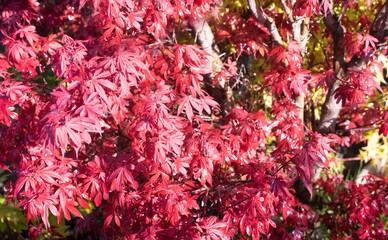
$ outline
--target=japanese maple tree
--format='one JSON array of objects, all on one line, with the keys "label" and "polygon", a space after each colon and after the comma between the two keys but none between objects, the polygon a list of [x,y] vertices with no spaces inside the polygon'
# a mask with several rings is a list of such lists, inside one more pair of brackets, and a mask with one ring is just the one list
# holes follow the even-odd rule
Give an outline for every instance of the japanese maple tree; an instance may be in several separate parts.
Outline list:
[{"label": "japanese maple tree", "polygon": [[[324,238],[320,224],[331,238],[382,239],[388,237],[387,178],[380,176],[369,176],[358,182],[344,178],[341,171],[346,153],[362,142],[388,143],[388,99],[385,79],[387,73],[388,1],[323,0],[283,0],[279,1],[231,0],[2,0],[0,7],[0,167],[7,176],[3,189],[9,203],[23,209],[27,221],[30,239],[45,235],[64,237],[58,230],[61,223],[72,224],[71,233],[81,239],[87,236],[102,239],[281,239]],[[380,168],[374,172],[383,175],[388,161],[384,147],[369,151],[368,144],[355,159],[369,161]],[[329,212],[339,211],[335,218]]]}]

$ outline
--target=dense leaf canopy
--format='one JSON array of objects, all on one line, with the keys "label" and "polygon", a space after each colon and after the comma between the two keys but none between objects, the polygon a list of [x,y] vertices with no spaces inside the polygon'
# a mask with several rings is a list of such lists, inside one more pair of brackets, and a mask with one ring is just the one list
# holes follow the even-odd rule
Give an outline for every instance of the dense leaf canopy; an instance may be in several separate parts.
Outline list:
[{"label": "dense leaf canopy", "polygon": [[[9,203],[23,210],[26,217],[29,238],[74,236],[104,239],[345,239],[388,239],[388,186],[385,171],[388,160],[388,99],[385,79],[387,74],[388,3],[383,1],[327,0],[114,0],[1,0],[0,5],[0,165],[4,193]],[[375,174],[356,180],[343,174],[346,160],[370,161],[369,170]],[[67,232],[62,229],[64,221],[71,226]],[[10,225],[20,230],[19,224]]]}]

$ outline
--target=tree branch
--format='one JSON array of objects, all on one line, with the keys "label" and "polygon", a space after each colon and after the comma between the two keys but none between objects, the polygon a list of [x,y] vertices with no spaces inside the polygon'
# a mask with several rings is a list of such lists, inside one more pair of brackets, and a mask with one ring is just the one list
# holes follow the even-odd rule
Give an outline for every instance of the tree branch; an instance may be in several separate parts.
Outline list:
[{"label": "tree branch", "polygon": [[343,46],[341,46],[340,41],[344,35],[344,29],[337,18],[335,18],[329,11],[324,19],[325,24],[331,35],[333,39],[333,44],[334,54],[333,62],[334,72],[336,76],[336,79],[329,88],[324,105],[323,104],[321,118],[318,127],[318,131],[322,133],[329,133],[334,131],[337,121],[339,115],[341,110],[341,102],[337,102],[334,95],[335,90],[339,87],[340,83],[340,79],[342,79],[345,74],[346,68],[346,64],[344,56],[345,52]]},{"label": "tree branch", "polygon": [[379,40],[379,42],[383,42],[385,37],[387,37],[388,35],[388,2],[387,0],[378,13],[372,25],[370,32],[370,34]]},{"label": "tree branch", "polygon": [[292,20],[293,16],[292,12],[288,5],[287,4],[286,0],[281,0],[282,5],[285,12],[290,20]]},{"label": "tree branch", "polygon": [[[309,35],[308,26],[308,19],[304,17],[298,17],[294,20],[291,9],[290,9],[285,0],[282,0],[281,2],[289,20],[293,22],[292,27],[293,25],[293,36],[295,41],[299,44],[302,56],[304,54]],[[248,4],[251,11],[260,24],[264,25],[269,31],[271,35],[274,42],[279,45],[283,45],[283,41],[280,35],[273,19],[269,17],[262,11],[257,8],[255,0],[248,0]],[[304,94],[299,94],[301,95],[295,97],[295,103],[299,108],[298,114],[298,118],[303,122],[304,118]],[[285,63],[286,67],[289,63]]]},{"label": "tree branch", "polygon": [[257,8],[255,0],[248,0],[248,4],[251,11],[254,16],[258,21],[258,22],[266,27],[269,31],[272,37],[276,44],[283,45],[283,41],[281,36],[280,35],[278,30],[273,19],[269,17],[262,11]]},{"label": "tree branch", "polygon": [[[200,19],[190,19],[189,24],[195,33],[196,40],[209,55],[210,57],[208,58],[210,66],[209,66],[213,73],[205,77],[207,80],[207,82],[211,82],[214,77],[214,73],[218,73],[222,68],[222,61],[219,56],[219,49],[214,40],[214,36],[212,31],[205,17]],[[216,86],[212,85],[211,89],[208,89],[209,93],[213,96],[216,101],[220,103],[221,110],[221,114],[226,115],[231,109],[234,101],[233,96],[232,90],[225,80],[221,79]]]},{"label": "tree branch", "polygon": [[[208,23],[205,18],[200,18],[202,19],[191,19],[189,22],[190,25],[195,32],[196,34],[196,39],[205,51],[212,55],[213,57],[218,58],[218,54],[219,50],[217,46],[214,43],[214,36],[212,31]],[[213,47],[214,44],[214,49]]]},{"label": "tree branch", "polygon": [[[340,79],[343,79],[348,68],[364,65],[368,58],[362,59],[355,57],[348,63],[345,62],[344,53],[344,47],[339,42],[344,34],[344,29],[341,25],[338,19],[337,19],[329,12],[324,19],[325,23],[333,38],[334,52],[334,57],[333,61],[334,71],[337,79],[329,88],[323,108],[320,122],[318,128],[319,132],[326,133],[333,132],[341,110],[341,102],[337,103],[334,94],[335,90],[340,86]],[[388,1],[382,7],[376,16],[371,28],[370,34],[381,42],[388,36]]]},{"label": "tree branch", "polygon": [[[300,55],[303,57],[306,52],[306,46],[310,35],[309,30],[309,18],[305,17],[296,16],[292,24],[293,37],[296,42],[298,43],[300,50]],[[301,119],[302,123],[304,122],[304,99],[305,97],[303,93],[299,94],[295,99],[296,106],[297,105],[300,109],[298,113],[298,118]]]}]

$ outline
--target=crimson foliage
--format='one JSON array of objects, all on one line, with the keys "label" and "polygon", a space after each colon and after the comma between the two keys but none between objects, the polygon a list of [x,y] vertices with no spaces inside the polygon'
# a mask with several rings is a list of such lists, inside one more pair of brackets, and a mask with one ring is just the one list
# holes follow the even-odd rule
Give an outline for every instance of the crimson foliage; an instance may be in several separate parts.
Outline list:
[{"label": "crimson foliage", "polygon": [[365,184],[357,184],[351,181],[344,181],[344,179],[338,176],[329,175],[324,179],[320,179],[317,183],[317,187],[325,193],[318,201],[325,206],[321,214],[322,221],[328,229],[332,229],[330,234],[330,238],[335,239],[386,239],[388,236],[387,226],[388,204],[387,195],[388,197],[387,178],[380,178],[373,176],[369,176],[364,179]]},{"label": "crimson foliage", "polygon": [[[104,239],[231,239],[235,237],[258,239],[262,236],[274,239],[297,239],[309,235],[318,215],[298,199],[292,186],[299,178],[312,196],[315,165],[328,166],[327,155],[335,144],[348,145],[360,139],[359,135],[322,135],[314,126],[304,123],[294,102],[296,96],[304,96],[321,88],[327,91],[335,80],[335,66],[328,64],[318,73],[304,67],[302,43],[296,39],[278,45],[268,22],[261,22],[259,13],[254,19],[226,11],[218,15],[223,2],[216,0],[122,0],[8,1],[0,1],[1,16],[0,91],[0,167],[11,172],[13,177],[6,185],[7,198],[22,207],[30,224],[30,237],[37,237],[45,228],[55,232],[49,217],[54,215],[59,222],[76,218],[75,234],[91,232]],[[345,57],[347,61],[359,57],[367,60],[367,66],[349,69],[344,80],[332,91],[337,101],[347,106],[344,117],[356,115],[355,105],[363,102],[381,88],[374,78],[375,70],[383,67],[370,61],[377,53],[378,39],[368,34],[358,35],[348,32],[340,39],[347,45]],[[357,221],[360,238],[386,236],[386,231],[376,219],[386,201],[383,182],[361,186],[349,183],[330,204],[349,204],[351,217],[335,219],[344,228]],[[247,55],[269,59],[262,86],[272,98],[271,109],[252,111],[242,102],[230,101],[225,94],[220,98],[213,90],[240,84],[238,57]],[[236,55],[220,58],[202,42],[200,47],[191,41],[201,37],[202,32],[189,33],[205,17],[217,23],[216,40],[220,46],[237,45]],[[284,6],[298,17],[327,16],[333,14],[331,1],[304,1],[293,4],[284,1]],[[283,37],[292,34],[288,24],[275,10],[268,10],[266,14],[276,17]],[[357,124],[369,123],[386,113],[378,108],[374,114],[359,118]],[[360,207],[354,198],[348,198],[348,189],[369,205]],[[324,222],[329,228],[333,221],[324,215]],[[384,124],[380,131],[386,135],[387,128]],[[372,232],[371,224],[380,229]],[[323,27],[313,23],[312,29]],[[344,121],[345,128],[352,127]]]}]

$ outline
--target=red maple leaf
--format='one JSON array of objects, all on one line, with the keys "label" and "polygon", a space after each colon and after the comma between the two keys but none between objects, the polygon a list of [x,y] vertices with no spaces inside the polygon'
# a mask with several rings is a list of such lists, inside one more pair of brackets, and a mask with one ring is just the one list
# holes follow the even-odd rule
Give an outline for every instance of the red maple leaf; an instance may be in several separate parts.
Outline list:
[{"label": "red maple leaf", "polygon": [[65,119],[63,124],[56,127],[55,132],[55,139],[56,145],[62,149],[63,154],[66,150],[68,144],[71,144],[77,152],[82,146],[83,142],[87,143],[91,143],[91,139],[90,134],[92,132],[99,132],[99,127],[96,127],[96,122],[90,118],[82,117],[70,118],[69,116],[65,116]]},{"label": "red maple leaf", "polygon": [[108,103],[108,99],[105,90],[106,89],[113,91],[114,91],[118,88],[115,84],[108,80],[111,76],[111,73],[107,72],[103,72],[101,69],[97,69],[92,75],[88,81],[86,82],[87,86],[92,93],[95,92],[107,103]]},{"label": "red maple leaf", "polygon": [[123,191],[128,183],[128,186],[134,189],[138,189],[138,184],[135,180],[132,174],[129,169],[128,169],[124,166],[120,167],[117,167],[115,171],[111,173],[109,178],[110,186],[110,191],[116,190],[119,191]]},{"label": "red maple leaf", "polygon": [[200,233],[201,231],[202,238],[209,240],[219,240],[217,239],[225,240],[229,240],[233,235],[232,233],[228,231],[228,224],[224,222],[218,220],[216,216],[212,216],[210,217],[204,218],[199,220],[198,226]]},{"label": "red maple leaf", "polygon": [[58,202],[56,198],[47,193],[43,193],[34,196],[26,200],[22,200],[18,205],[19,208],[21,206],[26,210],[27,214],[27,220],[31,220],[35,218],[40,216],[46,228],[50,227],[49,219],[48,221],[49,215],[49,210],[54,216],[58,216],[59,214],[55,206],[56,206]]},{"label": "red maple leaf", "polygon": [[25,37],[27,41],[30,45],[30,46],[34,48],[35,47],[34,42],[38,41],[40,38],[40,36],[39,35],[35,33],[35,26],[31,25],[27,26],[25,26],[19,29],[14,33],[14,37],[18,35],[20,38],[24,38]]}]

